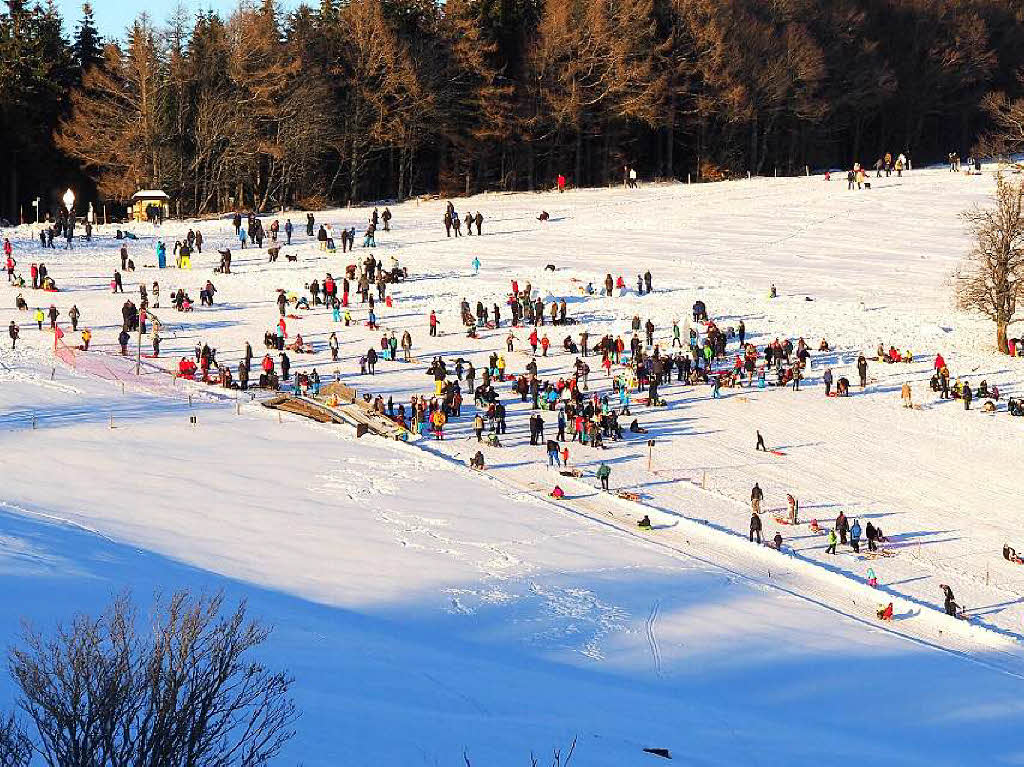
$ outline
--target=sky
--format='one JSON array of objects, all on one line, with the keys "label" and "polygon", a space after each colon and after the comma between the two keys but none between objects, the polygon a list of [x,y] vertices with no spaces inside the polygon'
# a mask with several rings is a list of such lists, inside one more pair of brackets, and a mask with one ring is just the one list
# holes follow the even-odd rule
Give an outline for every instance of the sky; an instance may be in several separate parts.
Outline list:
[{"label": "sky", "polygon": [[[142,4],[128,0],[92,0],[95,19],[100,32],[105,38],[116,37],[123,37],[124,31],[142,8],[148,8],[153,19],[158,24],[163,22],[170,13],[175,3]],[[226,15],[238,5],[238,0],[180,0],[181,4],[190,10],[192,14],[202,10],[212,9]],[[64,16],[67,30],[70,34],[75,28],[81,16],[82,0],[57,0],[57,4]],[[290,8],[298,2],[283,2],[280,7]]]}]

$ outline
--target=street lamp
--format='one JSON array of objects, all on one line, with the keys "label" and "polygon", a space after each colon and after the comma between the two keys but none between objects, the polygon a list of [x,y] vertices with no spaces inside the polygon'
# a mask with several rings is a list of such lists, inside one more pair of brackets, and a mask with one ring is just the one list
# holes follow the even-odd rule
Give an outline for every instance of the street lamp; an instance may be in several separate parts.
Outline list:
[{"label": "street lamp", "polygon": [[71,215],[75,200],[75,194],[69,187],[64,194],[62,199],[68,211],[69,215]]}]

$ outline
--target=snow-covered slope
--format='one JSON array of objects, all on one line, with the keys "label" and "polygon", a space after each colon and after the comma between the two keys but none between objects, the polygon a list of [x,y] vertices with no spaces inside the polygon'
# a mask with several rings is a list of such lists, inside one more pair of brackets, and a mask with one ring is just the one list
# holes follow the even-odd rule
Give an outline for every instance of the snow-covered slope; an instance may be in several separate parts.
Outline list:
[{"label": "snow-covered slope", "polygon": [[[1004,539],[1024,550],[1018,505],[1023,419],[967,411],[928,392],[931,359],[941,351],[955,374],[1019,392],[1023,362],[994,355],[988,325],[952,311],[948,276],[969,244],[956,213],[990,194],[991,179],[921,171],[858,193],[816,178],[471,198],[456,207],[484,213],[484,238],[445,238],[442,200],[395,206],[394,232],[379,234],[376,256],[399,259],[413,279],[393,289],[394,308],[376,307],[383,328],[412,331],[416,364],[380,362],[376,376],[359,376],[358,356],[379,342],[357,301],[347,328],[320,307],[288,322],[317,350],[292,362],[400,402],[431,390],[424,369],[433,354],[471,359],[479,367],[504,346],[507,327],[467,339],[458,322],[458,301],[503,303],[511,279],[568,302],[570,315],[591,332],[628,335],[631,317],[652,318],[663,346],[697,297],[725,327],[743,319],[754,343],[803,336],[814,349],[826,337],[835,352],[815,356],[802,391],[729,389],[712,401],[709,387],[668,387],[669,409],[633,409],[656,443],[650,471],[645,437],[610,444],[605,452],[569,445],[582,480],[563,479],[545,467],[543,448],[529,446],[525,407],[503,389],[511,413],[503,448],[484,448],[489,468],[482,476],[463,466],[476,447],[469,406],[443,442],[392,444],[270,413],[243,397],[150,374],[125,386],[72,372],[51,357],[52,335],[24,326],[18,353],[4,352],[0,405],[4,600],[0,636],[13,637],[21,614],[43,622],[97,606],[127,584],[143,596],[156,587],[225,587],[280,628],[268,651],[296,674],[304,719],[288,755],[307,764],[452,764],[513,765],[579,737],[576,760],[587,765],[644,764],[643,747],[664,747],[693,764],[813,764],[826,752],[838,763],[964,764],[1024,761],[1011,737],[1024,720],[1021,699],[1024,571],[999,557]],[[190,226],[138,227],[126,289],[159,279],[164,307],[172,288],[217,284],[217,306],[187,314],[160,309],[167,366],[205,340],[233,365],[247,339],[260,355],[263,332],[277,321],[275,289],[296,290],[356,259],[322,253],[303,234],[275,265],[260,250],[234,250],[233,275],[212,274],[217,250],[233,235],[226,222],[204,222],[205,248],[190,271],[152,269],[154,234],[172,245]],[[25,229],[11,232],[20,271],[42,257],[63,292],[22,291],[31,305],[79,306],[99,356],[113,352],[123,298],[108,293],[119,245],[107,230],[75,251],[41,251]],[[883,525],[895,556],[870,562],[843,549],[833,558],[807,526],[783,527],[783,554],[747,543],[750,486],[764,487],[767,507],[781,510],[790,491],[800,498],[803,518],[829,522],[839,512]],[[848,399],[825,399],[819,378],[826,366],[855,380],[854,360],[880,343],[914,351],[913,365],[870,365],[871,386]],[[653,295],[585,296],[581,286],[621,273],[630,285],[648,267],[655,277]],[[645,507],[598,494],[591,475],[601,459],[612,466],[612,485],[638,491]],[[543,377],[565,376],[574,358],[558,351],[568,329],[547,327],[553,356],[537,359]],[[969,624],[942,616],[939,583],[950,583],[973,617]],[[368,209],[317,213],[318,221],[361,226]],[[522,329],[507,368],[519,373],[529,359]],[[910,380],[920,410],[901,409],[898,389]],[[753,452],[755,428],[785,456]],[[881,625],[874,609],[894,600],[898,620]],[[331,364],[325,338],[335,330],[343,359]],[[441,337],[426,336],[430,309],[441,317]],[[880,594],[862,583],[869,565],[880,578]],[[591,389],[609,385],[592,358]],[[559,503],[545,496],[557,480],[569,496]],[[637,531],[640,513],[650,513],[657,530]],[[780,526],[765,514],[768,538]]]}]

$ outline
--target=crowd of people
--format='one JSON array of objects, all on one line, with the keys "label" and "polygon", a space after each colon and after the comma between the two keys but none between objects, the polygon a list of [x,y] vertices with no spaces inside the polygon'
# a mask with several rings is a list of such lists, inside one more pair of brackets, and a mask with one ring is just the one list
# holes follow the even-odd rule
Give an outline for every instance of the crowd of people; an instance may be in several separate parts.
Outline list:
[{"label": "crowd of people", "polygon": [[[422,363],[413,356],[415,326],[389,327],[380,314],[393,316],[393,287],[410,276],[393,256],[388,267],[376,256],[377,232],[391,232],[392,214],[386,206],[381,213],[375,207],[366,223],[361,259],[335,265],[266,297],[277,313],[264,331],[264,354],[257,364],[255,385],[272,391],[291,386],[300,393],[316,395],[322,386],[315,355],[328,351],[332,365],[342,364],[339,333],[369,347],[352,357],[346,375],[367,377],[359,382],[371,388],[381,365],[417,365],[433,383],[432,392],[370,394],[369,408],[407,430],[439,442],[465,430],[480,445],[467,460],[473,469],[485,470],[487,454],[509,442],[511,433],[536,449],[536,460],[558,471],[569,471],[571,458],[599,464],[595,474],[602,490],[612,492],[611,467],[601,453],[611,443],[649,436],[639,417],[667,404],[667,393],[679,389],[696,390],[716,400],[735,388],[785,389],[820,383],[825,396],[850,397],[851,379],[834,375],[831,362],[822,363],[820,376],[810,374],[815,354],[829,361],[835,350],[823,337],[814,349],[799,332],[772,337],[749,334],[744,318],[719,319],[703,299],[695,301],[686,316],[666,323],[655,310],[635,313],[628,325],[613,332],[573,309],[575,302],[537,290],[530,280],[511,276],[503,297],[464,297],[442,310],[460,318],[459,340],[499,342],[499,351],[481,345],[448,359],[436,353]],[[253,385],[253,348],[248,341],[237,361],[219,358],[216,349],[203,341],[174,364],[177,376],[244,391]],[[138,298],[125,298],[116,343],[121,354],[128,354],[132,339],[150,335],[153,357],[159,357],[163,326],[153,313],[160,307],[161,286],[140,284]],[[291,246],[296,234],[290,217],[265,222],[255,214],[234,213],[230,223],[239,248]],[[942,355],[936,355],[930,386],[940,399],[958,399],[969,409],[972,401],[1000,402],[999,388],[954,377]],[[840,513],[831,529],[821,529],[829,556],[843,546],[860,555],[862,538],[870,555],[887,539],[872,519],[863,526]],[[655,295],[655,277],[648,268],[627,281],[625,274],[591,275],[581,294],[616,299],[631,293],[639,298]],[[218,290],[211,278],[190,283],[200,299],[197,307],[185,285],[165,290],[175,311],[186,313],[216,306]],[[195,258],[203,254],[204,235],[196,226],[172,246],[181,281],[187,281]],[[763,491],[756,484],[751,494],[750,540],[783,548],[782,526],[769,539],[762,513]],[[450,202],[443,217],[447,237],[482,236],[482,213],[460,215]],[[336,254],[335,227],[306,214],[305,241]],[[313,342],[295,330],[298,320],[320,311],[330,318],[328,340]],[[124,275],[135,272],[127,241],[120,246],[111,282],[112,293],[125,293]],[[916,359],[911,351],[879,343],[871,364],[908,365]],[[32,290],[57,290],[42,261],[31,268]],[[9,284],[21,289],[12,243],[3,241]],[[53,304],[33,315],[40,330],[46,320],[55,332],[62,312]],[[869,387],[869,356],[858,351],[855,368],[860,389]],[[441,336],[438,310],[419,315],[433,340]],[[899,173],[910,165],[904,156],[883,158],[879,171]],[[231,276],[231,248],[219,249],[218,282]],[[791,494],[779,525],[798,525],[798,504]],[[339,227],[343,255],[354,250],[356,227]],[[1024,416],[1022,400],[1009,398],[1008,413]],[[293,375],[294,355],[312,355],[312,359]],[[13,349],[22,331],[13,320],[8,327]],[[81,314],[73,305],[66,314],[77,332]],[[904,406],[913,407],[909,382],[900,389]],[[29,304],[19,292],[16,307],[29,312]],[[86,350],[93,332],[83,329]],[[758,449],[768,450],[759,434]],[[476,256],[474,272],[483,266]]]}]

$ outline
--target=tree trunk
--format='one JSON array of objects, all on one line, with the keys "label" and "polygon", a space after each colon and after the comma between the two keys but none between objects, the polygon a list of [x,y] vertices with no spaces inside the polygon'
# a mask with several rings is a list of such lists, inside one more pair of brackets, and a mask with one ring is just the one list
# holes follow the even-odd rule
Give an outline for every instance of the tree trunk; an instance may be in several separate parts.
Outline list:
[{"label": "tree trunk", "polygon": [[758,126],[756,112],[750,125],[750,156],[748,162],[748,168],[752,174],[757,171],[758,149]]},{"label": "tree trunk", "polygon": [[1008,337],[1008,323],[1003,320],[996,320],[997,328],[997,346],[999,351],[1004,354],[1009,354]]},{"label": "tree trunk", "polygon": [[399,158],[397,186],[397,200],[401,203],[404,199],[404,195],[405,191],[404,187],[405,175],[405,156],[406,150],[404,146],[399,149]]},{"label": "tree trunk", "polygon": [[583,153],[583,137],[582,126],[578,123],[576,127],[575,156],[575,177],[572,183],[577,187],[582,187]]}]

